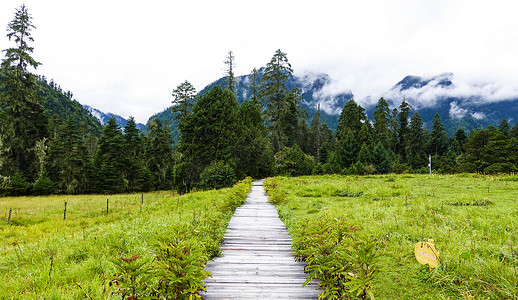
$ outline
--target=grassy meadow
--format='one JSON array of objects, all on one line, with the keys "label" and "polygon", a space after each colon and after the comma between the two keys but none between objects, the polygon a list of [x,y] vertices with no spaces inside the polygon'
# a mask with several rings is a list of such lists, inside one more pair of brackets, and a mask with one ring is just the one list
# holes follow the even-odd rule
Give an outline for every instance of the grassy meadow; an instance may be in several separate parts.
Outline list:
[{"label": "grassy meadow", "polygon": [[[294,239],[294,248],[300,256],[310,262],[308,276],[321,277],[324,290],[331,299],[345,293],[363,298],[374,296],[378,299],[518,299],[518,176],[484,176],[460,174],[456,175],[313,176],[288,178],[280,177],[267,179],[265,186]],[[418,263],[414,254],[414,244],[431,238],[440,252],[440,265],[433,270]]]},{"label": "grassy meadow", "polygon": [[[174,274],[183,285],[196,286],[205,274],[201,271],[205,262],[219,253],[219,246],[228,223],[236,207],[244,201],[250,189],[252,180],[248,179],[232,188],[193,193],[179,196],[170,192],[157,192],[141,194],[57,196],[39,197],[0,197],[0,299],[120,299],[125,293],[128,298],[131,293],[129,288],[137,287],[135,295],[156,295],[161,288],[172,296],[172,286],[165,287],[156,276],[151,276],[152,269],[159,269],[176,259],[176,264],[185,268]],[[189,263],[194,266],[198,273],[189,275]],[[131,274],[130,269],[141,263],[145,265],[138,266],[136,274]],[[12,209],[11,224],[7,225],[9,209]],[[64,220],[64,202],[67,206],[66,220]],[[197,257],[193,260],[188,257],[191,253]],[[159,276],[172,276],[171,272]],[[107,214],[106,207],[107,198],[109,206]],[[190,289],[187,294],[196,292]],[[115,290],[120,294],[112,294]]]}]

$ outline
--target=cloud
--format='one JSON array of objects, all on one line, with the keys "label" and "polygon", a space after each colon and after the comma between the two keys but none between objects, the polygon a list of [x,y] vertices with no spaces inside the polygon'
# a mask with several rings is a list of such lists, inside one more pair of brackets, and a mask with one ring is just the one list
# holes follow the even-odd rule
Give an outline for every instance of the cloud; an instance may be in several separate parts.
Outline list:
[{"label": "cloud", "polygon": [[464,117],[468,111],[467,109],[462,108],[458,106],[457,102],[452,102],[451,104],[450,102],[450,107],[449,114],[452,119],[460,119]]},{"label": "cloud", "polygon": [[485,118],[486,117],[484,113],[480,112],[473,112],[475,113],[471,113],[471,115],[474,119],[479,120],[481,120]]},{"label": "cloud", "polygon": [[320,109],[330,115],[336,115],[340,114],[344,104],[344,101],[350,100],[353,96],[351,91],[340,86],[337,81],[333,80],[329,75],[323,73],[309,72],[305,72],[301,74],[298,74],[299,82],[302,86],[301,91],[303,93],[311,89],[315,90],[312,95],[313,99],[317,101],[310,103],[306,101],[306,105],[316,109],[320,103]]},{"label": "cloud", "polygon": [[[437,76],[427,77],[414,77],[419,79],[417,84],[408,88],[403,85],[398,85],[389,90],[384,96],[398,103],[405,99],[416,108],[434,107],[442,101],[446,99],[463,99],[468,103],[476,105],[506,101],[518,99],[518,86],[499,82],[491,83],[470,83],[463,81],[457,80],[455,75],[451,73],[444,73]],[[465,115],[466,111],[459,107],[459,102],[450,103],[450,116],[456,116]]]}]

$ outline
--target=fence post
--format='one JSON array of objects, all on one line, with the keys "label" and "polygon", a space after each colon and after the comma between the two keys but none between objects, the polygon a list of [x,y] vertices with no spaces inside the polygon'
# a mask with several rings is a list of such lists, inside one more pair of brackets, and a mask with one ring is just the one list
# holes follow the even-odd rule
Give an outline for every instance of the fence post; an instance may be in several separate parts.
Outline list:
[{"label": "fence post", "polygon": [[106,204],[106,214],[110,213],[109,212],[109,199],[107,199]]},{"label": "fence post", "polygon": [[144,197],[142,193],[141,201],[141,205],[143,205],[144,201]]},{"label": "fence post", "polygon": [[64,207],[64,215],[63,220],[66,220],[67,204],[67,203],[65,200]]},{"label": "fence post", "polygon": [[8,219],[7,224],[10,225],[11,218],[12,208],[10,208],[9,211]]}]

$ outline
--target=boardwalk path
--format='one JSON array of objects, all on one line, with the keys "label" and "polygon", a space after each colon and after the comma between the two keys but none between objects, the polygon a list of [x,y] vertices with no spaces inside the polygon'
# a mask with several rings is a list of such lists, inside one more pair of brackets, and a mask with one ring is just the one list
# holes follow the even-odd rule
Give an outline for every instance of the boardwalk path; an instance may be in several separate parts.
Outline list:
[{"label": "boardwalk path", "polygon": [[213,277],[205,280],[206,292],[201,293],[203,299],[317,299],[319,292],[315,283],[308,284],[306,287],[302,288],[305,277],[303,263],[295,261],[291,249],[291,239],[274,206],[267,201],[261,181],[255,181],[246,203],[237,209],[229,224],[221,247],[223,251],[221,256],[208,263],[206,269],[212,273]]}]

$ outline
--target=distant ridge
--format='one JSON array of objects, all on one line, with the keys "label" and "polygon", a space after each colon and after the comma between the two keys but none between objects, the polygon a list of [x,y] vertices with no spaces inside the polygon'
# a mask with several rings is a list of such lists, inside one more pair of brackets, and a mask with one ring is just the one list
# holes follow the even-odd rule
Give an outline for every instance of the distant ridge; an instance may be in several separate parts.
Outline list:
[{"label": "distant ridge", "polygon": [[[104,126],[112,116],[113,117],[115,118],[117,123],[123,128],[127,123],[127,119],[126,119],[119,115],[111,113],[105,113],[99,110],[88,105],[83,105],[83,106],[86,110],[90,112],[91,115],[98,119],[100,123]],[[141,130],[141,131],[145,129],[146,125],[140,123],[136,123],[137,129]]]}]

